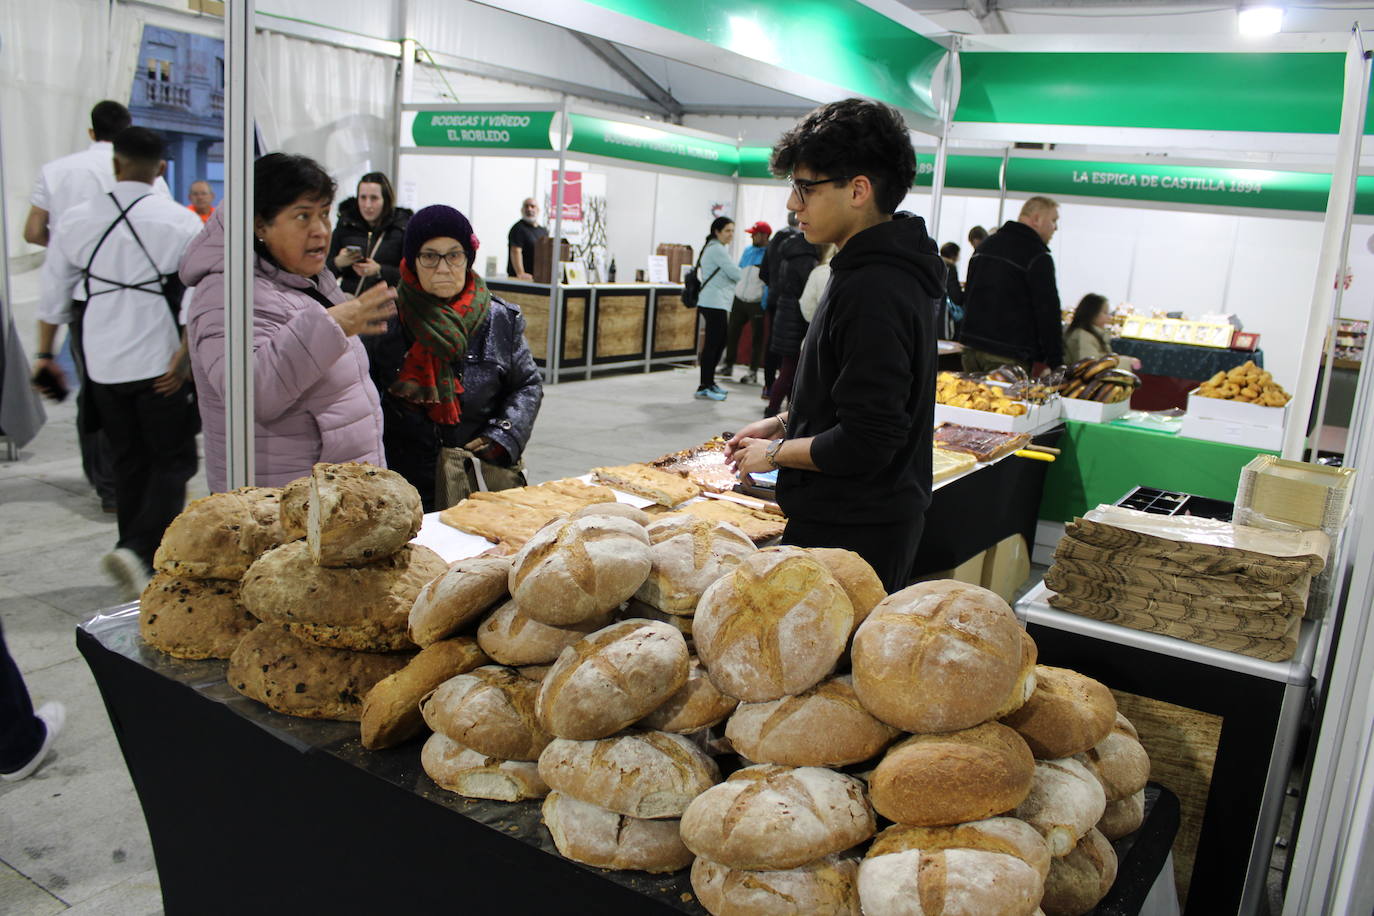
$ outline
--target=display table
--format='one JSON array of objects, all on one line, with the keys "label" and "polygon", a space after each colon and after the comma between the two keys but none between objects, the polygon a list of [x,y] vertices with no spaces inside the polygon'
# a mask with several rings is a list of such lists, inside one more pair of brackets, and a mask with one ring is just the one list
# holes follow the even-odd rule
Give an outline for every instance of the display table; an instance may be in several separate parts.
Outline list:
[{"label": "display table", "polygon": [[[599,371],[636,369],[644,371],[695,357],[697,345],[697,311],[682,306],[680,284],[547,284],[492,277],[487,287],[507,301],[519,306],[526,321],[526,337],[536,364],[544,368],[546,380],[586,379]],[[554,326],[550,328],[550,297],[557,296]],[[547,358],[551,345],[554,356],[550,370]]]},{"label": "display table", "polygon": [[[535,802],[512,804],[466,799],[437,788],[420,769],[418,740],[380,753],[362,749],[356,724],[281,716],[234,692],[225,682],[225,661],[180,661],[148,647],[139,639],[136,604],[107,611],[77,628],[76,641],[98,684],[143,808],[157,865],[167,914],[319,913],[360,914],[427,912],[602,914],[706,913],[693,896],[687,871],[663,876],[588,868],[558,857]],[[1099,916],[1138,915],[1162,867],[1178,823],[1178,802],[1167,789],[1147,787],[1146,820],[1141,829],[1116,845],[1121,863],[1117,882],[1098,911]]]},{"label": "display table", "polygon": [[1230,501],[1234,501],[1242,468],[1257,455],[1278,453],[1196,439],[1122,425],[1064,421],[1065,431],[1058,444],[1063,454],[1049,467],[1044,483],[1044,495],[1039,504],[1039,517],[1048,521],[1067,522],[1102,503],[1114,503],[1137,486],[1146,486]]},{"label": "display table", "polygon": [[1264,897],[1266,876],[1301,717],[1309,689],[1318,633],[1315,623],[1304,621],[1293,661],[1274,663],[1058,611],[1047,604],[1050,592],[1041,584],[1016,603],[1016,611],[1037,643],[1040,663],[1080,671],[1120,691],[1221,717],[1221,726],[1185,911],[1190,916],[1226,916],[1256,913]]},{"label": "display table", "polygon": [[1264,364],[1263,350],[1242,351],[1118,337],[1112,344],[1113,351],[1120,355],[1132,356],[1140,359],[1142,366],[1138,371],[1142,384],[1132,396],[1131,405],[1136,410],[1159,410],[1171,408],[1186,408],[1187,392],[1220,371],[1227,371],[1252,359],[1261,368]]}]

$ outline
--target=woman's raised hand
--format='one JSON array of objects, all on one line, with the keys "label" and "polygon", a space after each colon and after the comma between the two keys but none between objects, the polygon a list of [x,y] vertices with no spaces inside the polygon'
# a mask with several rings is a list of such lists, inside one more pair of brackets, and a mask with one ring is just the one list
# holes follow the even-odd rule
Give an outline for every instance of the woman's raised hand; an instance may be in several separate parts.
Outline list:
[{"label": "woman's raised hand", "polygon": [[396,290],[384,283],[370,288],[360,296],[329,308],[327,313],[340,325],[346,336],[381,334],[386,330],[387,322],[397,311],[395,306]]}]

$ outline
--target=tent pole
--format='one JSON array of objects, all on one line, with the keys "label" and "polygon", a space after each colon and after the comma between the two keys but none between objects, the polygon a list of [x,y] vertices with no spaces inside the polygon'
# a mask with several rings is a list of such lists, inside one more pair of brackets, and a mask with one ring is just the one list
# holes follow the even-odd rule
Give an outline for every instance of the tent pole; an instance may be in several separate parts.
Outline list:
[{"label": "tent pole", "polygon": [[1004,223],[1004,211],[1007,194],[1007,176],[1011,147],[1007,146],[1004,150],[1002,161],[999,171],[999,194],[997,220],[993,232]]},{"label": "tent pole", "polygon": [[948,156],[949,137],[952,120],[955,94],[955,72],[957,65],[957,42],[954,49],[947,53],[943,85],[943,99],[941,111],[941,131],[938,139],[932,181],[932,196],[929,235],[939,243],[942,203]]},{"label": "tent pole", "polygon": [[416,43],[413,38],[405,37],[401,43],[401,53],[396,82],[396,96],[393,115],[393,130],[394,146],[392,151],[391,174],[394,181],[399,183],[402,142],[402,129],[405,105],[413,95],[413,84]]},{"label": "tent pole", "polygon": [[545,366],[545,385],[556,385],[558,381],[562,318],[561,259],[561,249],[563,238],[564,191],[566,184],[566,152],[569,139],[569,99],[566,94],[562,97],[560,139],[557,178],[554,183],[555,229],[551,256],[548,332]]},{"label": "tent pole", "polygon": [[1347,51],[1341,125],[1326,212],[1322,245],[1320,251],[1298,379],[1295,385],[1282,451],[1283,458],[1296,460],[1303,458],[1321,354],[1325,336],[1339,302],[1349,243],[1365,113],[1369,88],[1370,66],[1358,26],[1352,33]]},{"label": "tent pole", "polygon": [[253,329],[253,251],[250,240],[253,195],[254,123],[251,87],[255,0],[237,0],[229,4],[225,46],[228,83],[225,95],[225,197],[227,201],[224,279],[226,486],[230,489],[255,483]]}]

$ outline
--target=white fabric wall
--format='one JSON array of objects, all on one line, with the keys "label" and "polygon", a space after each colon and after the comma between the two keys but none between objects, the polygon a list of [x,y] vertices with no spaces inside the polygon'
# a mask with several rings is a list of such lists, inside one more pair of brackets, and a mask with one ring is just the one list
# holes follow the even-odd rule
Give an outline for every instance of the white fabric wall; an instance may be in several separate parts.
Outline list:
[{"label": "white fabric wall", "polygon": [[318,160],[339,183],[339,199],[353,195],[358,177],[371,170],[391,171],[396,59],[319,44],[270,33],[259,33],[256,51],[258,66],[256,116],[269,150],[306,155]]},{"label": "white fabric wall", "polygon": [[48,0],[42,3],[16,2],[0,3],[0,107],[4,149],[5,195],[9,218],[9,257],[39,250],[23,242],[21,231],[34,179],[43,163],[88,147],[89,109],[105,97],[128,103],[144,20],[143,12],[123,6],[110,7],[100,0]]}]

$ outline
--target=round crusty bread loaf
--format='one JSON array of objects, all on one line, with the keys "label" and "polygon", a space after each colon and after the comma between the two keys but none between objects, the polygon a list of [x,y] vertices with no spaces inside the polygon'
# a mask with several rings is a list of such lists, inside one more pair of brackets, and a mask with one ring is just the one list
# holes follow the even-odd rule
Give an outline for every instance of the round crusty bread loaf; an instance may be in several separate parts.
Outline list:
[{"label": "round crusty bread loaf", "polygon": [[802,694],[764,703],[741,704],[731,716],[725,732],[737,752],[751,762],[798,766],[845,766],[867,760],[878,754],[899,735],[899,731],[875,719],[859,703],[849,676],[839,676],[825,681]]},{"label": "round crusty bread loaf", "polygon": [[634,619],[614,623],[565,648],[540,685],[536,708],[541,726],[553,736],[578,740],[591,740],[607,737],[644,717],[662,704],[687,682],[690,656],[682,633],[662,622]]},{"label": "round crusty bread loaf", "polygon": [[867,854],[872,857],[919,849],[929,852],[958,849],[979,850],[1001,853],[1015,857],[1031,867],[1042,881],[1050,871],[1051,857],[1043,839],[1035,829],[1021,820],[1009,817],[994,817],[957,825],[941,827],[922,827],[895,825],[884,830],[876,837]]},{"label": "round crusty bread loaf", "polygon": [[600,630],[612,621],[613,613],[609,612],[578,624],[565,627],[557,627],[544,624],[523,613],[514,600],[509,600],[497,607],[478,627],[477,636],[479,644],[492,659],[502,664],[512,666],[542,665],[554,662],[564,649],[578,642],[590,633]]},{"label": "round crusty bread loaf", "polygon": [[1110,890],[1116,878],[1118,863],[1115,851],[1108,839],[1095,829],[1090,829],[1070,853],[1053,860],[1045,886],[1044,895],[1040,905],[1046,916],[1082,916],[1092,910]]},{"label": "round crusty bread loaf", "polygon": [[217,493],[193,501],[168,525],[154,558],[155,570],[182,578],[239,580],[261,554],[279,543],[282,535],[279,519],[279,492],[268,488],[244,487],[232,491]]},{"label": "round crusty bread loaf", "polygon": [[679,818],[692,799],[721,780],[717,764],[689,739],[679,735],[650,731],[633,731],[597,741],[553,740],[539,757],[541,776],[552,788],[583,801],[632,817],[650,819]]},{"label": "round crusty bread loaf", "polygon": [[1034,691],[1023,706],[1001,719],[1021,734],[1037,759],[1059,759],[1086,751],[1102,741],[1112,730],[1117,711],[1115,699],[1107,688],[1096,680],[1067,669],[1037,665]]},{"label": "round crusty bread loaf", "polygon": [[1143,790],[1150,774],[1150,761],[1147,753],[1138,740],[1133,726],[1118,711],[1112,731],[1094,747],[1074,758],[1085,765],[1099,779],[1109,803],[1128,798]]},{"label": "round crusty bread loaf", "polygon": [[456,633],[473,623],[498,602],[507,597],[510,559],[500,557],[476,557],[460,560],[450,565],[444,574],[428,583],[421,590],[408,614],[408,634],[415,644],[423,647]]},{"label": "round crusty bread loaf", "polygon": [[358,722],[361,718],[364,698],[379,681],[403,668],[413,656],[405,653],[380,654],[325,648],[300,640],[278,625],[262,624],[246,635],[239,643],[229,661],[225,679],[236,691],[284,715]]},{"label": "round crusty bread loaf", "polygon": [[150,645],[175,657],[186,659],[229,658],[244,635],[258,625],[258,620],[241,605],[239,582],[230,580],[185,579],[158,572],[141,593],[139,621],[141,637]]},{"label": "round crusty bread loaf", "polygon": [[1033,695],[1036,685],[1036,671],[1038,656],[1038,648],[1030,634],[1023,629],[1020,630],[1022,654],[1021,659],[1021,666],[1011,693],[1006,702],[993,717],[999,719],[1021,708]]},{"label": "round crusty bread loaf", "polygon": [[626,816],[570,797],[558,791],[551,791],[541,807],[543,819],[560,854],[569,859],[599,868],[665,873],[679,870],[690,864],[693,856],[682,842],[676,820],[647,820]]},{"label": "round crusty bread loaf", "polygon": [[961,732],[913,736],[890,748],[868,781],[872,802],[877,811],[895,822],[917,826],[943,826],[984,819],[1010,810],[1023,801],[1031,789],[1035,764],[1024,741],[1012,730],[992,721]]},{"label": "round crusty bread loaf", "polygon": [[616,615],[616,619],[631,619],[638,618],[658,621],[666,623],[679,630],[691,644],[693,617],[674,614],[663,611],[636,598],[632,598],[623,605]]},{"label": "round crusty bread loaf", "polygon": [[888,596],[880,578],[868,563],[856,552],[841,548],[807,548],[808,553],[830,571],[849,597],[854,613],[852,630],[856,630],[880,602]]},{"label": "round crusty bread loaf", "polygon": [[700,600],[693,623],[693,637],[697,652],[717,689],[746,702],[763,702],[802,692],[818,683],[831,672],[846,647],[853,619],[852,605],[841,586],[824,566],[799,547],[777,547],[760,550],[741,558],[738,567],[708,588]]},{"label": "round crusty bread loaf", "polygon": [[679,734],[687,734],[718,724],[730,715],[738,705],[738,701],[719,692],[708,678],[698,659],[691,658],[688,677],[684,685],[661,705],[638,723],[640,727]]},{"label": "round crusty bread loaf", "polygon": [[644,526],[648,525],[654,518],[643,510],[627,503],[617,502],[602,502],[581,507],[571,513],[568,517],[572,520],[594,516],[614,516],[628,519]]},{"label": "round crusty bread loaf", "polygon": [[550,790],[539,776],[536,762],[514,761],[490,757],[464,747],[441,733],[435,731],[425,743],[421,752],[422,767],[432,780],[442,788],[467,797],[513,802],[544,797]]},{"label": "round crusty bread loaf", "polygon": [[330,567],[357,566],[370,563],[393,554],[418,534],[423,518],[421,499],[416,488],[397,472],[365,463],[351,462],[338,464],[318,463],[312,469],[309,496],[306,533],[311,555],[317,564]]},{"label": "round crusty bread loaf", "polygon": [[771,871],[750,871],[731,868],[702,857],[696,858],[691,871],[692,887],[703,907],[714,916],[853,916],[861,915],[857,884],[858,860],[851,857],[832,855],[794,869]]},{"label": "round crusty bread loaf", "polygon": [[1044,836],[1052,856],[1057,857],[1068,854],[1087,831],[1101,819],[1105,810],[1106,800],[1100,783],[1088,769],[1074,759],[1036,760],[1031,789],[1026,798],[1011,811],[1012,815],[1027,822]]},{"label": "round crusty bread loaf", "polygon": [[420,708],[420,700],[446,680],[487,663],[486,657],[471,638],[461,637],[434,643],[422,650],[401,670],[378,682],[366,696],[361,717],[361,738],[364,748],[377,749],[395,746],[421,733],[425,727]]},{"label": "round crusty bread loaf", "polygon": [[855,690],[864,706],[882,721],[903,730],[920,734],[964,730],[990,719],[1009,699],[1021,668],[1022,646],[1019,624],[1007,603],[990,590],[949,579],[914,584],[893,594],[879,604],[855,634],[851,652]]},{"label": "round crusty bread loaf", "polygon": [[247,610],[263,621],[284,625],[296,636],[322,646],[367,651],[387,651],[414,648],[407,632],[408,613],[422,587],[448,569],[443,560],[429,548],[414,543],[389,556],[362,567],[322,567],[313,562],[307,543],[298,541],[279,546],[260,557],[242,578],[241,599]]},{"label": "round crusty bread loaf", "polygon": [[682,515],[655,519],[646,528],[650,543],[651,571],[635,594],[636,598],[665,612],[685,616],[692,615],[704,590],[735,567],[741,557],[756,552],[757,548],[745,533],[733,525]]},{"label": "round crusty bread loaf", "polygon": [[550,626],[570,626],[607,613],[632,596],[648,576],[651,566],[648,536],[644,527],[628,519],[615,516],[599,515],[575,519],[559,519],[544,526],[530,538],[514,557],[509,579],[509,591],[527,615]]},{"label": "round crusty bread loaf", "polygon": [[872,836],[876,822],[861,781],[828,769],[758,765],[740,769],[723,782],[707,790],[694,799],[682,816],[682,838],[693,853],[729,867],[751,870],[789,870],[853,847]]},{"label": "round crusty bread loaf", "polygon": [[943,916],[1030,916],[1035,913],[1044,882],[1034,868],[1018,857],[999,850],[972,848],[927,849],[912,848],[875,856],[872,852],[859,864],[858,885],[864,916],[922,916],[937,912]]},{"label": "round crusty bread loaf", "polygon": [[281,491],[279,516],[283,543],[306,538],[311,476],[305,475],[286,484]]},{"label": "round crusty bread loaf", "polygon": [[485,756],[517,760],[535,761],[552,738],[538,724],[533,708],[540,683],[511,668],[490,665],[477,668],[443,682],[420,701],[420,710],[426,723],[434,731],[443,733],[456,742]]},{"label": "round crusty bread loaf", "polygon": [[1145,793],[1142,789],[1136,793],[1117,801],[1108,802],[1105,807],[1103,816],[1095,826],[1107,839],[1114,841],[1131,834],[1140,827],[1144,819]]}]

